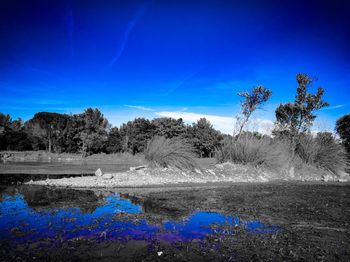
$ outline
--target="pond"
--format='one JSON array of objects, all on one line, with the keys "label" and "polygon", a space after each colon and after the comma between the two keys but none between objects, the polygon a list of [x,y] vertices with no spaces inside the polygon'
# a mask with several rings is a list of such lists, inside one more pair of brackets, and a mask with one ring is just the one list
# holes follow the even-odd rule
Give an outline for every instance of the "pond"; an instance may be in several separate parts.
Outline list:
[{"label": "pond", "polygon": [[[254,234],[275,234],[280,229],[276,226],[268,226],[258,221],[242,221],[236,216],[213,212],[195,211],[187,216],[177,220],[157,216],[153,218],[147,215],[142,205],[134,203],[130,200],[121,197],[118,193],[103,191],[65,189],[52,189],[44,187],[30,186],[23,185],[18,187],[8,187],[2,189],[0,207],[0,231],[1,245],[9,249],[23,245],[23,249],[29,248],[56,248],[67,241],[88,240],[97,243],[116,241],[124,244],[130,241],[142,241],[149,243],[156,241],[162,241],[171,244],[178,242],[186,242],[196,240],[200,241],[211,235],[234,234],[238,228]],[[40,245],[33,245],[33,243],[40,243]]]}]

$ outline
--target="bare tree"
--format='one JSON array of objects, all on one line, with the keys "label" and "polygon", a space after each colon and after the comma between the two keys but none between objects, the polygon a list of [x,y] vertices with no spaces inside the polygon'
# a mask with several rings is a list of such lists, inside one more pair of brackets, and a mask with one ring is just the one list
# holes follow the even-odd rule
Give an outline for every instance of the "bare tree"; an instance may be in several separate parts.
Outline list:
[{"label": "bare tree", "polygon": [[239,92],[237,96],[244,98],[241,102],[241,111],[240,115],[236,116],[237,121],[236,124],[236,130],[234,131],[238,130],[238,133],[234,132],[234,136],[237,135],[236,138],[238,139],[249,120],[251,116],[256,109],[260,109],[263,104],[268,101],[272,94],[272,91],[268,89],[263,86],[256,86],[250,91]]}]

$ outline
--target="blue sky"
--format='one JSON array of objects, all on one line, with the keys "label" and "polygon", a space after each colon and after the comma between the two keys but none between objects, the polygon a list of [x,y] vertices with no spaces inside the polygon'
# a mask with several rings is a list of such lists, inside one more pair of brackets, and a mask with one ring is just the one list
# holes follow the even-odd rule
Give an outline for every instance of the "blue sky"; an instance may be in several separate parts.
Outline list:
[{"label": "blue sky", "polygon": [[0,112],[9,113],[15,118],[21,117],[27,121],[35,112],[44,111],[64,113],[77,113],[90,106],[99,108],[114,126],[140,116],[151,118],[161,116],[181,117],[189,123],[202,116],[208,117],[216,127],[225,132],[231,132],[232,117],[239,111],[239,99],[236,94],[239,90],[246,90],[261,84],[273,90],[273,97],[264,110],[257,112],[252,125],[259,130],[274,120],[274,109],[279,103],[293,100],[296,86],[295,74],[302,71],[318,78],[313,87],[323,86],[326,91],[325,98],[332,106],[320,112],[314,129],[332,129],[336,118],[349,112],[350,104],[350,33],[349,4],[339,0],[325,1],[290,0],[280,1],[245,0],[237,1],[180,1],[145,0],[141,1],[86,1],[2,0],[0,4]]}]

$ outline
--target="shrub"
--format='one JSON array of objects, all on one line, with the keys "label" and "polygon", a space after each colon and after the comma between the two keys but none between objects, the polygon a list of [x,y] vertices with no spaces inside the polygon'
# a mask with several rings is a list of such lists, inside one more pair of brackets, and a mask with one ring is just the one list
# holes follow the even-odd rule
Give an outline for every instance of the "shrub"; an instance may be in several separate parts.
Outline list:
[{"label": "shrub", "polygon": [[336,121],[336,130],[340,137],[343,142],[343,144],[346,149],[348,153],[348,157],[350,158],[350,114],[348,114],[343,116]]},{"label": "shrub", "polygon": [[312,137],[310,134],[306,134],[302,135],[298,138],[298,143],[296,149],[296,153],[305,163],[330,171],[335,174],[345,169],[347,164],[346,153],[345,149],[341,143],[337,141],[331,133],[323,132],[325,133],[318,133],[316,137]]},{"label": "shrub", "polygon": [[195,156],[193,148],[187,143],[185,141],[178,138],[167,139],[167,138],[159,136],[154,136],[149,142],[147,147],[145,151],[145,159],[150,162],[152,166],[167,167],[173,166],[180,169],[187,169],[192,170],[198,166],[195,160]]},{"label": "shrub", "polygon": [[258,138],[258,137],[248,134],[244,134],[246,135],[242,135],[236,139],[228,139],[224,140],[221,148],[217,151],[216,156],[220,162],[229,161],[234,163],[247,164],[251,165],[255,167],[262,167],[275,170],[277,169],[281,169],[287,162],[289,158],[289,154],[286,146],[281,142],[276,141],[271,138],[267,137]]}]

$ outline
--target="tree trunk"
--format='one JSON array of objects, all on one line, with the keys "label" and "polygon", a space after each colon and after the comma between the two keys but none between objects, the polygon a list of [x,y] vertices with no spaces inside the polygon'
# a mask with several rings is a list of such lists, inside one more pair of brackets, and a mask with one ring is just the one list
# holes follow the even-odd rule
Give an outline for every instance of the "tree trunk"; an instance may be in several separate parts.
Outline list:
[{"label": "tree trunk", "polygon": [[52,147],[52,141],[50,136],[49,138],[49,139],[48,143],[49,141],[48,146],[48,151],[51,155]]},{"label": "tree trunk", "polygon": [[239,131],[237,135],[235,135],[237,136],[233,135],[234,141],[237,141],[241,135],[241,134],[243,130],[243,129],[247,123],[249,119],[251,114],[250,114],[246,117],[245,117],[239,127]]},{"label": "tree trunk", "polygon": [[295,155],[296,145],[296,138],[294,134],[291,139],[291,157],[288,164],[288,172],[289,176],[294,177],[295,174],[294,173],[295,169],[294,171],[294,164],[293,166],[295,158],[296,153]]}]

